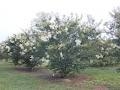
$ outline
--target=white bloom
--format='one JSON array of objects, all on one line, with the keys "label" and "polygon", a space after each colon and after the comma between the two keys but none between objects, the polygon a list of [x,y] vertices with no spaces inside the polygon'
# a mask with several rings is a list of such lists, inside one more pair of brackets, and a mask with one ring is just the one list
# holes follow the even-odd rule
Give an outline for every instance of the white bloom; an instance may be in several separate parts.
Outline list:
[{"label": "white bloom", "polygon": [[54,25],[49,25],[51,29],[54,29]]},{"label": "white bloom", "polygon": [[55,18],[51,18],[50,23],[53,23],[54,24],[55,20],[54,22]]},{"label": "white bloom", "polygon": [[103,58],[103,55],[101,53],[100,55],[96,55],[97,60],[98,59]]},{"label": "white bloom", "polygon": [[14,41],[10,39],[10,42],[13,43],[14,43]]},{"label": "white bloom", "polygon": [[29,43],[27,42],[24,44],[27,46],[29,46]]},{"label": "white bloom", "polygon": [[68,30],[67,26],[65,29],[66,33]]},{"label": "white bloom", "polygon": [[46,57],[49,58],[50,57],[47,53]]},{"label": "white bloom", "polygon": [[7,46],[6,45],[6,49],[9,49],[11,47]]},{"label": "white bloom", "polygon": [[101,50],[104,50],[103,46],[102,48],[101,46]]},{"label": "white bloom", "polygon": [[90,63],[93,63],[93,60],[90,60]]},{"label": "white bloom", "polygon": [[36,47],[33,47],[33,49],[36,49]]},{"label": "white bloom", "polygon": [[63,59],[63,55],[62,52],[60,52],[60,55]]},{"label": "white bloom", "polygon": [[26,53],[24,52],[19,52],[23,55]]},{"label": "white bloom", "polygon": [[63,45],[65,44],[60,44],[59,47],[59,49],[65,46]]},{"label": "white bloom", "polygon": [[96,58],[99,59],[99,55],[96,55]]},{"label": "white bloom", "polygon": [[104,40],[100,40],[100,42],[104,44],[106,42]]},{"label": "white bloom", "polygon": [[31,55],[30,60],[31,61],[33,61],[34,57],[35,56]]},{"label": "white bloom", "polygon": [[81,45],[81,40],[76,39],[75,42],[77,46]]},{"label": "white bloom", "polygon": [[34,57],[32,54],[30,58],[33,59]]},{"label": "white bloom", "polygon": [[31,42],[30,45],[33,46],[35,44]]},{"label": "white bloom", "polygon": [[8,46],[6,46],[6,48],[9,52],[10,51],[10,47]]},{"label": "white bloom", "polygon": [[115,48],[116,48],[120,49],[120,46],[119,46],[115,44],[111,44],[112,47]]},{"label": "white bloom", "polygon": [[24,52],[27,52],[27,49],[24,49]]},{"label": "white bloom", "polygon": [[21,44],[19,45],[21,49],[24,49],[23,45]]},{"label": "white bloom", "polygon": [[37,41],[33,40],[31,41],[34,43]]}]

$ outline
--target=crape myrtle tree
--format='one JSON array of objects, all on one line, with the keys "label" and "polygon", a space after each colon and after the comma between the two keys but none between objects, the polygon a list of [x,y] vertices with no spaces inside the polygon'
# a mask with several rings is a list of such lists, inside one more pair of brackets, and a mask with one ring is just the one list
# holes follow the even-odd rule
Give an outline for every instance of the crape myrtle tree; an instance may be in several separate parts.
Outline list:
[{"label": "crape myrtle tree", "polygon": [[36,66],[41,64],[42,62],[42,57],[44,56],[45,50],[43,47],[44,47],[43,42],[40,38],[39,32],[32,30],[30,31],[26,31],[28,32],[21,33],[10,38],[6,41],[7,46],[10,48],[9,53],[12,58],[14,64],[16,65],[20,64],[25,65],[31,69]]},{"label": "crape myrtle tree", "polygon": [[41,40],[41,34],[39,32],[35,31],[31,30],[33,31],[28,31],[26,34],[26,31],[23,35],[24,39],[22,42],[22,45],[21,46],[23,49],[22,53],[21,51],[22,57],[22,61],[23,59],[22,63],[26,65],[26,66],[31,68],[31,69],[36,66],[39,65],[43,64],[42,63],[42,58],[45,57],[45,51],[46,53],[45,46],[45,42]]},{"label": "crape myrtle tree", "polygon": [[2,59],[2,45],[0,43],[0,59]]},{"label": "crape myrtle tree", "polygon": [[120,62],[120,10],[119,6],[116,10],[115,8],[111,14],[112,19],[113,20],[109,22],[108,27],[110,31],[110,34],[114,37],[112,38],[113,44],[114,45],[112,45],[114,49],[113,52],[113,57],[116,57],[118,62]]},{"label": "crape myrtle tree", "polygon": [[60,77],[64,77],[71,73],[77,72],[82,68],[84,68],[90,64],[90,60],[92,60],[96,58],[96,51],[93,49],[95,48],[94,45],[97,40],[100,33],[100,32],[96,31],[98,26],[92,18],[89,18],[88,21],[83,23],[80,17],[79,17],[75,15],[65,16],[61,16],[53,14],[45,13],[41,13],[43,14],[38,14],[38,16],[33,23],[33,28],[40,31],[45,33],[45,39],[47,39],[47,59],[49,59],[49,68],[53,70],[56,73],[58,73],[62,76]]},{"label": "crape myrtle tree", "polygon": [[14,34],[14,36],[5,41],[6,45],[6,47],[9,47],[10,49],[8,52],[11,57],[14,64],[17,65],[19,64],[19,60],[21,59],[21,54],[20,53],[22,49],[21,49],[19,45],[21,44],[19,37],[18,39],[16,34],[15,36]]},{"label": "crape myrtle tree", "polygon": [[7,45],[3,42],[1,43],[0,44],[0,58],[1,60],[4,59],[7,61],[8,61],[9,57],[8,53],[9,49],[10,48],[5,46]]},{"label": "crape myrtle tree", "polygon": [[115,46],[112,42],[112,40],[111,39],[107,39],[107,40],[101,38],[101,39],[98,40],[94,45],[96,52],[96,59],[92,61],[91,66],[99,67],[111,65],[115,65],[117,63],[116,59],[117,58],[113,56],[115,49],[114,51]]},{"label": "crape myrtle tree", "polygon": [[0,42],[0,59],[3,59],[4,58],[3,53],[4,49],[2,48],[4,47],[2,42],[1,44]]}]

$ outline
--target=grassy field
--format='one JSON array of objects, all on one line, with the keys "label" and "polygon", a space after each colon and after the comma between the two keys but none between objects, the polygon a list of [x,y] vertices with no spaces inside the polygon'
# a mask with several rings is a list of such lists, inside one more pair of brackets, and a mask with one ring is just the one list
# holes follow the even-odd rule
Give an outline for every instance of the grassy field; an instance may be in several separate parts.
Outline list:
[{"label": "grassy field", "polygon": [[[116,67],[97,68],[89,68],[84,71],[81,72],[80,75],[85,75],[91,78],[88,81],[86,78],[82,84],[74,85],[74,83],[80,83],[79,80],[79,79],[74,82],[72,84],[68,82],[53,82],[46,79],[44,79],[38,76],[34,74],[35,72],[32,73],[28,72],[23,72],[15,70],[13,65],[9,63],[1,62],[0,63],[0,90],[120,90],[120,73],[118,73],[115,71]],[[81,81],[83,81],[82,78]]]},{"label": "grassy field", "polygon": [[94,78],[95,79],[93,79],[90,81],[86,81],[86,85],[96,85],[94,86],[99,85],[105,86],[109,89],[107,90],[120,90],[120,73],[116,72],[116,68],[120,68],[118,67],[103,67],[101,68],[90,68],[86,69],[83,73],[84,73]]}]

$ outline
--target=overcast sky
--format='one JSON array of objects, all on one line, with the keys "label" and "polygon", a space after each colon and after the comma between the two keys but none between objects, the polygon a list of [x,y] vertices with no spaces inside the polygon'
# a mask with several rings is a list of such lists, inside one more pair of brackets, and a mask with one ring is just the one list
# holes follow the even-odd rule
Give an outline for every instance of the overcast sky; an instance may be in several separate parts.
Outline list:
[{"label": "overcast sky", "polygon": [[35,17],[35,15],[39,12],[56,12],[64,14],[75,13],[81,14],[82,13],[83,15],[90,14],[96,19],[99,20],[104,20],[104,21],[109,19],[110,18],[109,13],[110,12],[115,8],[118,6],[120,6],[120,0],[0,0],[0,41],[4,40],[9,36],[15,33],[17,33],[21,32],[21,30],[29,27],[31,22]]}]

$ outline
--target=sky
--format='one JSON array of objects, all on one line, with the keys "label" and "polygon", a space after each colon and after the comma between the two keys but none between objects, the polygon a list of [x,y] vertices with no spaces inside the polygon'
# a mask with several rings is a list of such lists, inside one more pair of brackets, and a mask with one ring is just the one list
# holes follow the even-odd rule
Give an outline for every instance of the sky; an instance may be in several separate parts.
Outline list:
[{"label": "sky", "polygon": [[112,10],[118,6],[120,6],[120,0],[0,0],[0,42],[6,39],[13,34],[16,34],[22,32],[23,29],[25,29],[29,28],[32,21],[36,16],[37,13],[42,12],[53,12],[63,14],[77,13],[79,16],[79,14],[86,15],[88,14],[93,16],[96,20],[100,21],[101,20],[105,21],[109,20],[110,16],[109,14]]}]

